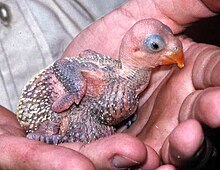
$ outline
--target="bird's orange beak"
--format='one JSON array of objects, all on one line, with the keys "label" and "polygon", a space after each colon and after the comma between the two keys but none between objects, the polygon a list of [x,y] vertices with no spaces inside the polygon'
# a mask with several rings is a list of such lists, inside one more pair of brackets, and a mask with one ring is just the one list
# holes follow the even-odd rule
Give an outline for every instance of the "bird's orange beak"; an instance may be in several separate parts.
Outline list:
[{"label": "bird's orange beak", "polygon": [[183,68],[184,66],[184,57],[182,49],[181,49],[176,52],[172,52],[165,54],[167,55],[162,55],[161,58],[161,65],[169,65],[174,64],[176,63],[179,68]]}]

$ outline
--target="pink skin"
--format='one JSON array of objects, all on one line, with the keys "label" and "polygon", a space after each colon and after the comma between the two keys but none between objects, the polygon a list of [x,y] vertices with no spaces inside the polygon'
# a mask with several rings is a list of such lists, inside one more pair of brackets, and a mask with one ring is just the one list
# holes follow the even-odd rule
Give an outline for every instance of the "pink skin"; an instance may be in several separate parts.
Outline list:
[{"label": "pink skin", "polygon": [[[220,78],[216,76],[220,67],[218,63],[213,70],[207,68],[214,66],[212,58],[213,53],[218,59],[220,56],[220,49],[206,44],[198,44],[186,39],[183,43],[185,54],[185,68],[180,71],[175,68],[168,74],[167,68],[160,68],[153,75],[150,88],[146,94],[141,97],[141,109],[139,113],[141,119],[129,130],[129,134],[118,134],[87,145],[83,145],[79,143],[56,146],[48,145],[40,142],[27,140],[14,115],[5,109],[0,108],[0,147],[1,153],[0,158],[0,167],[7,169],[47,169],[66,169],[74,167],[73,169],[101,169],[108,168],[113,169],[114,164],[128,166],[142,163],[142,169],[158,169],[174,170],[176,165],[180,165],[185,159],[190,158],[196,150],[200,147],[204,137],[201,127],[201,123],[207,124],[211,127],[219,127],[220,108],[217,107],[218,100],[220,93],[219,88],[210,86],[219,86]],[[184,27],[200,18],[210,17],[215,15],[214,11],[220,11],[220,1],[203,0],[204,4],[198,0],[169,0],[165,1],[161,0],[150,1],[144,0],[130,0],[120,8],[100,20],[81,33],[71,44],[69,48],[66,50],[65,55],[78,54],[80,50],[90,48],[104,54],[111,56],[117,56],[118,50],[122,35],[131,27],[135,21],[143,18],[152,17],[158,18],[171,27],[175,33],[179,33],[183,31]],[[204,72],[195,70],[201,70],[202,61],[198,58],[205,58],[210,59],[209,64],[205,64],[204,69],[208,69]],[[167,164],[159,167],[159,156]],[[183,144],[186,145],[186,150],[181,149]],[[190,134],[184,129],[191,129]],[[111,30],[107,35],[105,30]],[[210,83],[203,83],[210,79]],[[196,95],[190,95],[192,91]],[[162,82],[159,80],[166,78]],[[122,156],[120,159],[116,155]],[[114,157],[117,161],[112,161]],[[145,121],[149,119],[148,124]],[[196,120],[188,120],[190,118]],[[177,159],[179,155],[181,159]],[[200,87],[201,90],[196,90]]]}]

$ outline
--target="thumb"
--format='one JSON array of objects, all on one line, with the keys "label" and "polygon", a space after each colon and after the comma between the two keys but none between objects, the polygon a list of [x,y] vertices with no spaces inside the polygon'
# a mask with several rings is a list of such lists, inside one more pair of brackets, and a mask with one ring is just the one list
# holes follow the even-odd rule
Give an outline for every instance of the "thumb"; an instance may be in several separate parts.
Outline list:
[{"label": "thumb", "polygon": [[81,153],[90,159],[95,165],[97,170],[98,169],[124,169],[131,168],[146,167],[149,169],[154,169],[159,166],[159,159],[155,152],[154,152],[149,148],[145,146],[142,142],[135,137],[130,136],[125,134],[117,134],[104,138],[100,139],[94,142],[78,147],[74,144],[68,143],[61,144],[64,146],[72,149],[77,151]]}]

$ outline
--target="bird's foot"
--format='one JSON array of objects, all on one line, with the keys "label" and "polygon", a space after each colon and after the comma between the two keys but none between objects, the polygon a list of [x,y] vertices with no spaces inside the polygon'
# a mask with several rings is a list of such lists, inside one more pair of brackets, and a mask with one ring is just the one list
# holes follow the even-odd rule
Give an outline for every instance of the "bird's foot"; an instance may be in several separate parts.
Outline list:
[{"label": "bird's foot", "polygon": [[29,139],[32,139],[44,142],[50,144],[55,144],[62,143],[63,138],[61,134],[60,133],[60,123],[56,123],[51,121],[45,121],[41,123],[36,131],[28,133],[26,137]]},{"label": "bird's foot", "polygon": [[58,134],[59,135],[54,135],[46,136],[38,133],[32,132],[34,133],[28,133],[26,137],[29,139],[31,139],[40,141],[50,144],[54,144],[56,145],[63,142],[63,138],[62,136]]}]

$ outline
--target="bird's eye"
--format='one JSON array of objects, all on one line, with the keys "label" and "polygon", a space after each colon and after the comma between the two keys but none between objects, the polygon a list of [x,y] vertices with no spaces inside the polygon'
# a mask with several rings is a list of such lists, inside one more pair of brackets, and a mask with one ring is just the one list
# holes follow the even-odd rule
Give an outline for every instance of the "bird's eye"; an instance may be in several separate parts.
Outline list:
[{"label": "bird's eye", "polygon": [[144,40],[144,46],[149,50],[153,52],[157,52],[162,50],[163,49],[165,45],[165,41],[164,41],[163,37],[162,37],[159,35],[151,35]]}]

